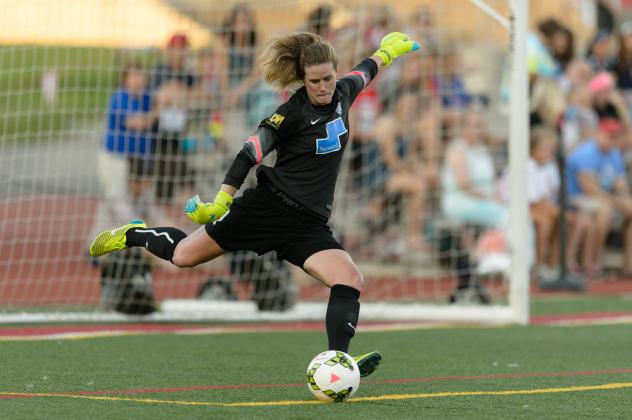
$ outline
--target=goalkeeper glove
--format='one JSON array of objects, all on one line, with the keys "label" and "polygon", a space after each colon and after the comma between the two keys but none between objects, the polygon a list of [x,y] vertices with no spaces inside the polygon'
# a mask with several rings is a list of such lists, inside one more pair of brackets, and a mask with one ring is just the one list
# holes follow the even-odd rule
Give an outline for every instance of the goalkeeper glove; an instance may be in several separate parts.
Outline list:
[{"label": "goalkeeper glove", "polygon": [[188,217],[197,224],[206,224],[215,221],[221,217],[227,212],[233,201],[233,197],[229,194],[223,191],[219,191],[212,203],[206,203],[201,201],[199,195],[196,195],[188,200],[185,207],[185,211]]},{"label": "goalkeeper glove", "polygon": [[389,66],[394,58],[409,52],[418,50],[420,46],[418,42],[410,40],[407,35],[400,32],[391,32],[382,39],[380,47],[374,54],[382,59],[384,66]]}]

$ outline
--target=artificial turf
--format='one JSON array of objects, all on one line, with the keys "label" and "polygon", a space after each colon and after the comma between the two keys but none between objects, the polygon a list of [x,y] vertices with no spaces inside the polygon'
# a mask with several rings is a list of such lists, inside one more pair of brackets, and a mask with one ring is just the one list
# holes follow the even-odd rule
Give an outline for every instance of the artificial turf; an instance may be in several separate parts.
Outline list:
[{"label": "artificial turf", "polygon": [[[352,343],[352,354],[377,349],[384,353],[384,363],[378,371],[362,383],[356,398],[386,396],[403,399],[369,400],[336,404],[309,404],[235,407],[213,405],[242,402],[311,401],[312,397],[303,385],[307,363],[312,356],[324,349],[326,342],[323,332],[288,332],[209,335],[144,335],[86,339],[1,342],[0,347],[3,361],[0,412],[6,419],[131,418],[349,418],[628,418],[632,415],[631,388],[558,392],[541,390],[632,382],[632,353],[630,349],[630,325],[558,327],[537,326],[490,328],[454,328],[383,332],[360,332]],[[464,392],[492,392],[510,390],[535,390],[543,393],[528,395],[460,395]],[[50,393],[65,394],[61,396],[33,396]],[[2,395],[12,391],[23,395]],[[437,397],[440,392],[456,393]]]}]

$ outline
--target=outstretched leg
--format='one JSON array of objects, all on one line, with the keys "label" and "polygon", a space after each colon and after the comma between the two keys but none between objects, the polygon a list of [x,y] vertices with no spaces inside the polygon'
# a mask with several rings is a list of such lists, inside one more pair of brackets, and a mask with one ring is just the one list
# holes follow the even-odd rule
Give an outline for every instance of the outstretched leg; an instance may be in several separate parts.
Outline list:
[{"label": "outstretched leg", "polygon": [[148,227],[141,220],[136,220],[128,224],[110,231],[105,231],[97,235],[90,248],[90,256],[100,256],[115,251],[137,246],[143,247],[153,254],[165,260],[170,261],[178,267],[191,267],[213,259],[225,252],[208,234],[203,226],[188,236],[181,230],[171,227]]},{"label": "outstretched leg", "polygon": [[[348,353],[351,338],[355,335],[358,319],[360,306],[359,299],[363,278],[359,270],[347,252],[340,249],[330,249],[316,252],[306,260],[303,266],[305,271],[331,288],[325,321],[330,350],[337,350]],[[360,369],[361,376],[368,376],[377,368],[381,360],[381,355],[377,352],[372,352],[355,358]]]}]

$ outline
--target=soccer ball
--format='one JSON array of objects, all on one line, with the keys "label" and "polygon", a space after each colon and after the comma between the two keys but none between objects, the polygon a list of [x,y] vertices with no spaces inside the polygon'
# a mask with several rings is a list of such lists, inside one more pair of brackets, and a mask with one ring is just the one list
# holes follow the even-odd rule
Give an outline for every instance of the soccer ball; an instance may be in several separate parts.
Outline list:
[{"label": "soccer ball", "polygon": [[359,387],[360,379],[359,367],[354,359],[346,353],[340,351],[330,350],[321,353],[314,357],[307,367],[307,386],[309,390],[318,400],[326,402],[340,402],[354,395]]}]

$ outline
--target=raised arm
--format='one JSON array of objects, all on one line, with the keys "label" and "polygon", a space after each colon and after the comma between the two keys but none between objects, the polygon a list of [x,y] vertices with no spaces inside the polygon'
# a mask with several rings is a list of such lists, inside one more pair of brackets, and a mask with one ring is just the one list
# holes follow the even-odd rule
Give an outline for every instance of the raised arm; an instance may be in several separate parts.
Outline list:
[{"label": "raised arm", "polygon": [[386,66],[390,65],[393,59],[405,53],[419,49],[419,44],[415,41],[409,40],[407,35],[397,32],[393,32],[383,37],[380,47],[372,56],[365,59],[357,65],[348,73],[343,76],[342,80],[346,80],[350,87],[350,92],[351,102],[353,102],[358,93],[369,84],[372,79],[376,76],[380,65]]},{"label": "raised arm", "polygon": [[393,62],[391,61],[399,56],[409,52],[418,50],[421,47],[417,41],[410,40],[408,36],[400,32],[391,32],[382,39],[380,47],[370,58],[379,65],[388,66]]}]

